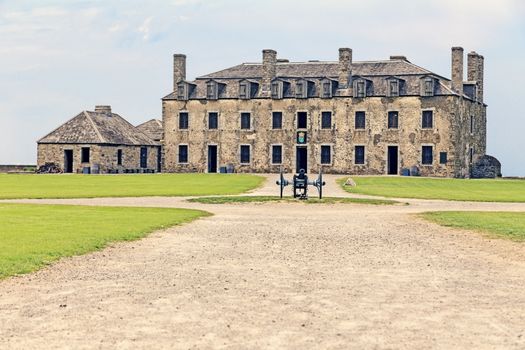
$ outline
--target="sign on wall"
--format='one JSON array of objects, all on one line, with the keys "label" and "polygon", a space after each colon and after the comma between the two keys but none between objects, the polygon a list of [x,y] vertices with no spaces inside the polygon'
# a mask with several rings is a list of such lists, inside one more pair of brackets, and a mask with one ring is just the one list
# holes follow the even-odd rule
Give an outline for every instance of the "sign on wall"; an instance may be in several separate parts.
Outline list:
[{"label": "sign on wall", "polygon": [[297,133],[297,144],[306,144],[307,142],[307,133],[304,131],[300,131],[298,132]]}]

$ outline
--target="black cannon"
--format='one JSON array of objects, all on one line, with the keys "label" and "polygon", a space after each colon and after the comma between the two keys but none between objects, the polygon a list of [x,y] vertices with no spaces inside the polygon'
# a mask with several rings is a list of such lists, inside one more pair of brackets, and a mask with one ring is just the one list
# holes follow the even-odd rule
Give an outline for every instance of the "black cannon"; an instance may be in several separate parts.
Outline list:
[{"label": "black cannon", "polygon": [[280,196],[282,199],[285,186],[292,185],[293,187],[293,194],[294,198],[304,199],[308,199],[308,186],[312,186],[316,187],[318,191],[319,199],[322,199],[322,189],[325,184],[322,178],[322,168],[317,179],[313,181],[309,181],[304,169],[301,169],[298,174],[294,174],[292,182],[285,179],[281,169],[280,175],[280,179],[275,183],[280,186]]}]

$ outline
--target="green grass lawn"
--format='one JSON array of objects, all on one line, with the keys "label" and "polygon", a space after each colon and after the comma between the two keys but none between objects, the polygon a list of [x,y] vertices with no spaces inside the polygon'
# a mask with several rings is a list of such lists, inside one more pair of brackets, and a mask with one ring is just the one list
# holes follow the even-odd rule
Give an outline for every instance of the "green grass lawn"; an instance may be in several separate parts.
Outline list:
[{"label": "green grass lawn", "polygon": [[352,193],[389,197],[404,198],[439,199],[461,201],[513,202],[525,202],[525,180],[481,179],[445,179],[414,177],[354,177],[352,178],[356,183],[356,187],[343,186],[346,179],[338,180],[344,189]]},{"label": "green grass lawn", "polygon": [[350,198],[326,197],[320,200],[317,198],[312,198],[303,201],[301,200],[288,197],[282,198],[275,196],[217,196],[215,197],[201,197],[189,199],[188,201],[206,204],[218,204],[241,203],[254,203],[277,202],[286,202],[288,203],[293,202],[311,204],[326,204],[347,203],[351,203],[375,205],[386,205],[397,204],[398,202],[391,200]]},{"label": "green grass lawn", "polygon": [[0,199],[33,198],[80,198],[103,197],[128,197],[151,196],[190,196],[239,194],[260,186],[264,180],[264,177],[241,174],[171,174],[127,175],[28,175],[0,174]]},{"label": "green grass lawn", "polygon": [[35,270],[62,257],[81,254],[103,248],[110,242],[137,239],[142,237],[155,230],[191,221],[199,217],[210,215],[206,212],[195,210],[160,208],[70,206],[52,205],[0,204],[0,279],[16,274],[27,273]]},{"label": "green grass lawn", "polygon": [[472,230],[483,232],[491,237],[511,239],[517,241],[525,241],[525,212],[459,212],[454,211],[450,212],[431,212],[420,214],[423,218],[434,222],[444,226]]}]

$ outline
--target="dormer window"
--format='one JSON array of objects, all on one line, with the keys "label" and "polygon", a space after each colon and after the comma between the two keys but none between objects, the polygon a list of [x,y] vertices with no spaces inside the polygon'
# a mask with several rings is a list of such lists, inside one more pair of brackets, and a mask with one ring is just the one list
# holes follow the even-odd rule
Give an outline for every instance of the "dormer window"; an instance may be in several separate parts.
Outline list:
[{"label": "dormer window", "polygon": [[183,83],[179,83],[177,86],[177,99],[180,100],[187,100],[188,98],[187,84]]},{"label": "dormer window", "polygon": [[206,92],[207,99],[211,100],[215,100],[218,99],[218,94],[217,83],[214,81],[209,81],[207,84],[207,94]]},{"label": "dormer window", "polygon": [[422,95],[425,96],[434,96],[434,79],[432,78],[425,78],[423,81],[422,91]]},{"label": "dormer window", "polygon": [[273,99],[282,99],[283,97],[283,86],[282,82],[278,81],[274,81],[271,85],[271,95]]},{"label": "dormer window", "polygon": [[391,97],[395,97],[399,96],[399,81],[397,80],[390,80],[389,83],[389,96]]},{"label": "dormer window", "polygon": [[355,93],[355,97],[359,98],[363,98],[366,97],[366,85],[364,80],[358,80],[357,82],[356,80]]},{"label": "dormer window", "polygon": [[322,84],[322,97],[325,98],[331,98],[332,96],[332,82],[330,81],[323,81]]},{"label": "dormer window", "polygon": [[241,82],[239,88],[239,97],[242,99],[248,99],[250,98],[250,94],[249,87],[250,89],[249,83],[245,82]]},{"label": "dormer window", "polygon": [[297,81],[296,84],[296,98],[306,98],[306,86],[305,88],[306,82],[304,81]]}]

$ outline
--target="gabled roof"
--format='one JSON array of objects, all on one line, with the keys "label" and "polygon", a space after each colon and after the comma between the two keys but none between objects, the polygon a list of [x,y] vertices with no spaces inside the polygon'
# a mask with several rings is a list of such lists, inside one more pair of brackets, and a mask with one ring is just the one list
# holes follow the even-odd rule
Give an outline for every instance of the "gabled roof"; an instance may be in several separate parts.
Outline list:
[{"label": "gabled roof", "polygon": [[156,141],[159,141],[163,139],[163,125],[161,120],[156,119],[153,119],[141,124],[136,127],[137,129],[145,134],[152,139]]},{"label": "gabled roof", "polygon": [[100,144],[123,145],[157,145],[159,144],[117,114],[111,112],[107,113],[87,111],[83,111],[38,141],[38,143],[78,144]]}]

